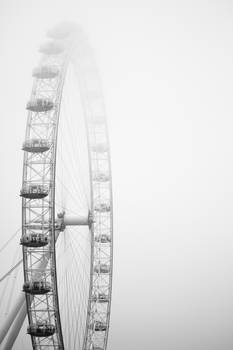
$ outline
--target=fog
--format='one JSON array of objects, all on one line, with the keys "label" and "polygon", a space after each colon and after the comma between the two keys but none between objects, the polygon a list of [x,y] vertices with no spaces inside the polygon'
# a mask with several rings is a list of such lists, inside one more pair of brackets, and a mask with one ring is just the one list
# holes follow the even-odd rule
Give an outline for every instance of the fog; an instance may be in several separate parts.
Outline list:
[{"label": "fog", "polygon": [[[22,156],[21,145],[24,139],[26,120],[25,107],[31,92],[31,71],[38,61],[38,47],[45,37],[46,30],[61,20],[71,20],[80,24],[87,34],[95,53],[102,81],[108,119],[112,161],[114,208],[114,271],[112,308],[108,350],[137,350],[141,349],[178,350],[229,350],[233,348],[233,257],[232,253],[233,241],[233,124],[232,111],[233,75],[232,56],[233,50],[232,1],[148,0],[102,0],[58,1],[0,0],[0,70],[1,122],[1,237],[2,245],[21,224],[21,203],[19,195],[22,178]],[[5,271],[4,266],[0,266],[1,276]]]}]

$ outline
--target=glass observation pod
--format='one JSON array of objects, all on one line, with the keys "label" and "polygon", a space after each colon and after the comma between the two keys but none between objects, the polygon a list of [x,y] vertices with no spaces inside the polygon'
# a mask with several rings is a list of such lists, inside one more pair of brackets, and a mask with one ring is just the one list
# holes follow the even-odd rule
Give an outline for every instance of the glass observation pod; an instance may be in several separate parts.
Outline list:
[{"label": "glass observation pod", "polygon": [[32,73],[32,76],[39,79],[52,79],[59,75],[59,69],[53,66],[45,65],[43,66],[39,66],[34,69]]},{"label": "glass observation pod", "polygon": [[99,273],[108,274],[110,271],[110,266],[106,264],[102,263],[97,264],[99,265],[95,265],[94,270],[94,272]]},{"label": "glass observation pod", "polygon": [[46,322],[40,322],[42,323],[33,324],[29,325],[27,329],[27,333],[33,336],[40,337],[45,337],[52,336],[55,332],[55,326]]},{"label": "glass observation pod", "polygon": [[105,234],[102,234],[95,236],[95,240],[96,242],[105,243],[109,243],[111,242],[111,238],[110,235]]},{"label": "glass observation pod", "polygon": [[51,284],[45,281],[32,281],[24,283],[23,287],[23,291],[27,293],[35,295],[38,294],[45,294],[51,291]]},{"label": "glass observation pod", "polygon": [[93,177],[93,181],[101,182],[105,182],[109,181],[109,175],[104,173],[97,173],[99,174],[95,174]]},{"label": "glass observation pod", "polygon": [[48,240],[48,236],[42,233],[30,233],[22,236],[20,240],[20,244],[27,247],[42,247],[47,245],[49,241]]},{"label": "glass observation pod", "polygon": [[56,41],[48,41],[40,46],[39,51],[40,52],[47,55],[56,55],[61,54],[64,50],[64,46],[60,43]]},{"label": "glass observation pod", "polygon": [[95,206],[94,209],[95,211],[100,212],[109,212],[111,208],[110,205],[111,204],[104,203],[100,203],[100,204]]},{"label": "glass observation pod", "polygon": [[33,99],[28,102],[26,108],[28,110],[35,112],[46,112],[54,108],[54,104],[50,99],[36,98],[38,99]]},{"label": "glass observation pod", "polygon": [[94,295],[92,298],[92,301],[100,303],[104,303],[109,302],[109,298],[108,295],[107,295],[103,293],[99,293],[98,295]]},{"label": "glass observation pod", "polygon": [[93,145],[91,148],[93,152],[100,153],[104,153],[108,151],[108,148],[106,144],[95,144],[97,145]]},{"label": "glass observation pod", "polygon": [[48,140],[44,139],[29,139],[24,142],[23,145],[22,149],[25,151],[35,153],[42,153],[48,151],[50,148],[50,143]]},{"label": "glass observation pod", "polygon": [[60,39],[64,39],[68,37],[77,30],[77,26],[75,24],[66,22],[64,22],[56,26],[47,32],[47,36],[51,38],[59,40]]},{"label": "glass observation pod", "polygon": [[107,327],[106,323],[105,323],[101,321],[97,321],[95,322],[91,324],[90,323],[90,328],[96,331],[104,331],[108,328]]},{"label": "glass observation pod", "polygon": [[25,198],[32,199],[41,199],[47,196],[49,192],[49,191],[48,187],[43,185],[34,184],[32,185],[28,185],[23,187],[20,192],[20,196]]}]

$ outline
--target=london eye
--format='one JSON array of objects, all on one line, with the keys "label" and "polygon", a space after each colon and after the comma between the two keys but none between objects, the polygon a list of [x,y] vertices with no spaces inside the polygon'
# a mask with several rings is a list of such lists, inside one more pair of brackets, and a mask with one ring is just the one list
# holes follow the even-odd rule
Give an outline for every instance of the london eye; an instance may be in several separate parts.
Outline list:
[{"label": "london eye", "polygon": [[41,57],[39,63],[32,71],[33,84],[30,98],[26,106],[28,113],[25,138],[22,148],[24,154],[22,187],[20,193],[22,200],[22,232],[20,240],[23,256],[1,277],[1,284],[23,265],[22,291],[6,316],[0,332],[1,349],[12,349],[23,325],[27,322],[25,337],[29,337],[33,349],[47,349],[106,350],[109,328],[112,285],[113,241],[112,204],[112,185],[109,143],[102,90],[92,50],[82,30],[75,25],[68,23],[61,23],[47,32],[48,39],[39,49]]}]

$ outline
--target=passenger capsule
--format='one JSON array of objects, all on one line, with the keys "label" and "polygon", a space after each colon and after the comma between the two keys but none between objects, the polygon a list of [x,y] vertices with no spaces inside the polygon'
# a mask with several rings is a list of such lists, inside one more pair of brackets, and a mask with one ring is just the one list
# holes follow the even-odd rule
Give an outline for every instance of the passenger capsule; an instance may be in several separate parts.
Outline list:
[{"label": "passenger capsule", "polygon": [[95,144],[97,145],[93,145],[91,148],[93,152],[100,153],[104,153],[108,151],[108,148],[106,144]]},{"label": "passenger capsule", "polygon": [[108,212],[112,209],[111,208],[110,204],[105,203],[101,203],[97,205],[94,207],[94,210],[97,212]]},{"label": "passenger capsule", "polygon": [[59,70],[55,67],[47,65],[43,65],[45,66],[40,66],[35,68],[32,73],[32,76],[37,78],[40,79],[52,79],[56,77],[59,73]]},{"label": "passenger capsule", "polygon": [[42,153],[48,151],[50,148],[50,144],[48,140],[44,139],[30,139],[26,141],[25,141],[22,148],[25,151],[35,153]]},{"label": "passenger capsule", "polygon": [[40,47],[39,51],[44,54],[49,55],[56,55],[61,54],[64,50],[64,46],[59,43],[55,41],[49,41],[40,46]]},{"label": "passenger capsule", "polygon": [[54,104],[51,100],[47,99],[37,98],[38,99],[33,99],[28,102],[26,108],[26,109],[30,110],[34,112],[46,112],[54,108]]},{"label": "passenger capsule", "polygon": [[90,328],[95,330],[96,331],[104,331],[108,328],[107,327],[106,323],[105,323],[101,321],[98,321],[94,322],[94,323],[90,325]]},{"label": "passenger capsule", "polygon": [[34,295],[39,294],[45,294],[51,291],[51,284],[47,282],[43,281],[32,281],[24,283],[23,287],[23,291],[26,293],[32,294]]},{"label": "passenger capsule", "polygon": [[47,186],[39,185],[26,185],[28,186],[24,186],[20,192],[20,196],[25,198],[32,199],[41,199],[47,196],[49,192],[48,188]]},{"label": "passenger capsule", "polygon": [[100,303],[104,303],[109,302],[109,298],[108,295],[107,295],[103,293],[99,293],[98,295],[94,295],[92,298],[92,301]]},{"label": "passenger capsule", "polygon": [[46,322],[40,322],[42,323],[33,324],[29,325],[27,329],[27,333],[33,336],[38,337],[45,337],[52,336],[55,332],[55,326]]},{"label": "passenger capsule", "polygon": [[27,247],[41,247],[45,246],[49,243],[48,238],[48,236],[42,233],[30,233],[22,236],[20,240],[20,244]]},{"label": "passenger capsule", "polygon": [[94,272],[98,273],[107,274],[110,272],[110,266],[106,264],[102,263],[95,265],[94,270]]},{"label": "passenger capsule", "polygon": [[109,175],[104,173],[98,173],[93,176],[93,181],[100,182],[105,182],[109,181]]},{"label": "passenger capsule", "polygon": [[110,235],[106,234],[102,234],[95,236],[95,240],[96,242],[105,243],[109,243],[111,242],[111,238]]}]

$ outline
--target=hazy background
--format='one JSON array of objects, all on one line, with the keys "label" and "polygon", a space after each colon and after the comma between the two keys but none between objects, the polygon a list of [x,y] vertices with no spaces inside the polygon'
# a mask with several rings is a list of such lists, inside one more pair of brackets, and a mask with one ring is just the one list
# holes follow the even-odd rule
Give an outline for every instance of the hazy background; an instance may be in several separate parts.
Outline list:
[{"label": "hazy background", "polygon": [[[37,47],[43,41],[46,30],[61,20],[74,20],[83,26],[94,48],[102,79],[108,117],[112,157],[114,192],[114,271],[112,311],[108,350],[232,350],[233,344],[233,132],[232,105],[233,81],[233,25],[232,0],[163,1],[99,0],[62,1],[0,0],[0,89],[1,199],[1,238],[3,242],[20,226],[21,213],[19,193],[22,175],[22,154],[20,150],[24,137],[26,118],[25,106],[31,91],[31,71],[38,61]],[[0,273],[5,272],[4,267],[0,267]]]}]

